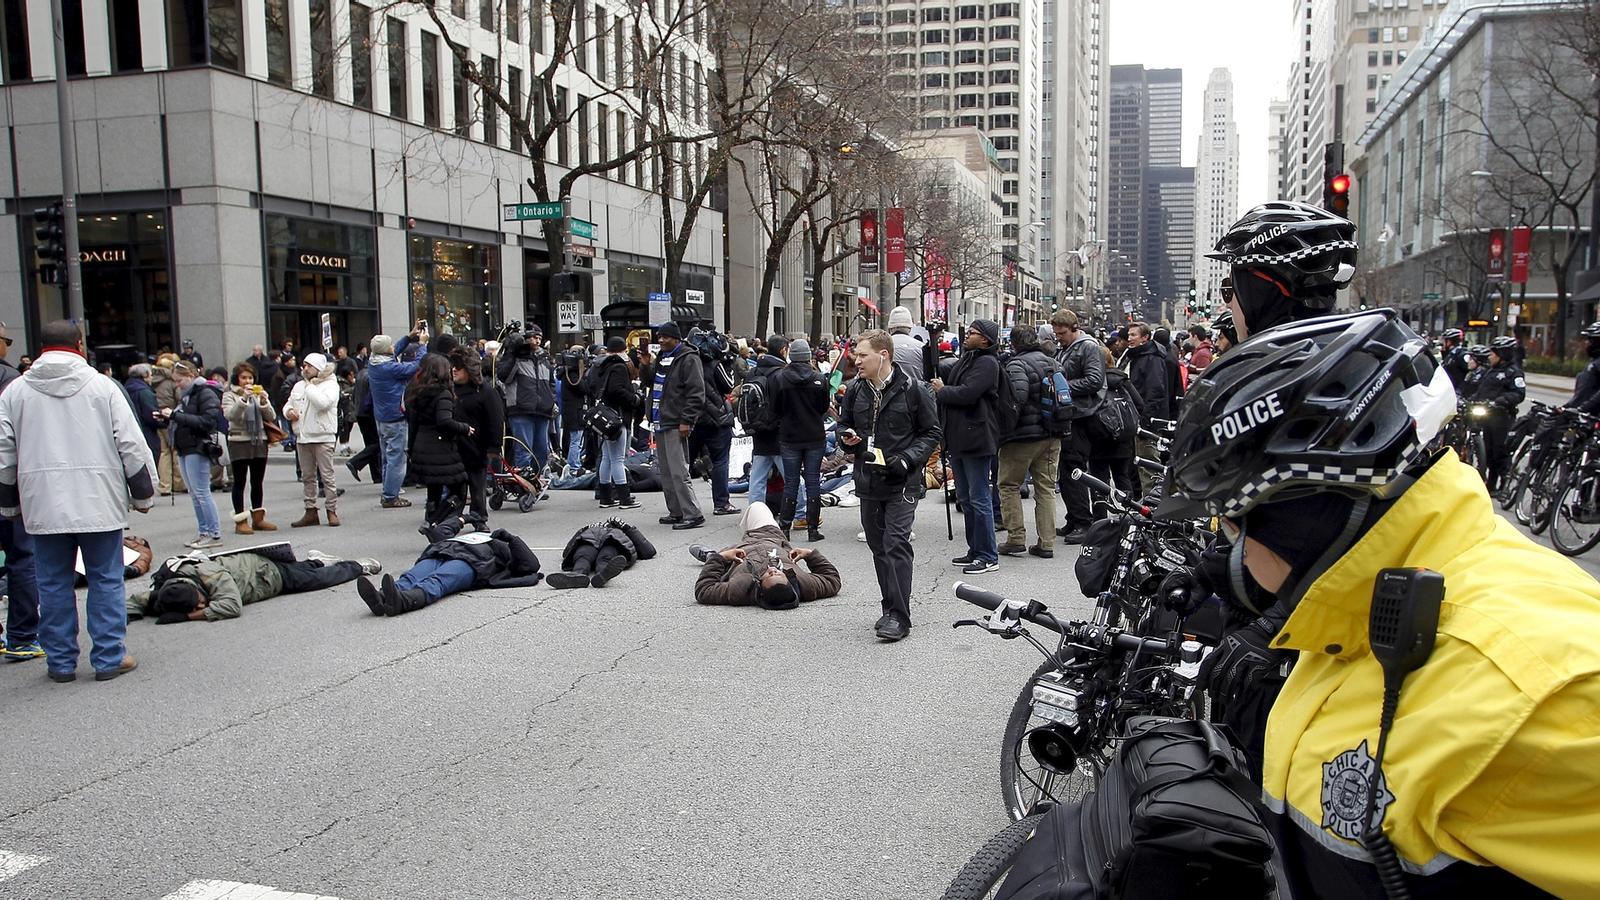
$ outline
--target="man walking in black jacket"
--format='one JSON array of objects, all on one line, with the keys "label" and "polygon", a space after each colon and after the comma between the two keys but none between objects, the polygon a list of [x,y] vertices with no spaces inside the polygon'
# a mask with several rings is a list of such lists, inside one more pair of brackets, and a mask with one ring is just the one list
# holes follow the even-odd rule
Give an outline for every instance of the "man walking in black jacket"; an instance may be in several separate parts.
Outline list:
[{"label": "man walking in black jacket", "polygon": [[945,449],[954,470],[958,498],[963,510],[968,552],[952,560],[968,575],[982,574],[998,570],[998,549],[996,545],[990,476],[999,446],[998,393],[1003,383],[998,355],[999,324],[979,319],[970,326],[963,341],[963,351],[947,382],[938,378],[929,381],[940,409],[945,437]]},{"label": "man walking in black jacket", "polygon": [[[748,481],[748,503],[766,503],[767,485],[773,473],[782,473],[780,426],[776,418],[777,376],[787,364],[788,338],[774,334],[766,340],[766,353],[758,358],[754,368],[745,378],[740,391],[750,390],[749,400],[742,400],[742,409],[749,409],[754,420],[747,423],[752,436],[752,458]],[[757,391],[761,401],[756,402]]]},{"label": "man walking in black jacket", "polygon": [[[1051,559],[1055,540],[1054,522],[1060,441],[1052,423],[1045,420],[1042,398],[1045,391],[1055,392],[1047,383],[1060,369],[1059,364],[1042,350],[1037,332],[1030,327],[1012,329],[1011,344],[1014,354],[1004,367],[1006,379],[1001,389],[1010,391],[1015,401],[1018,415],[1015,427],[1003,436],[999,454],[999,485],[1002,519],[1007,535],[1007,543],[999,548],[1000,553],[1011,556],[1031,555]],[[1023,480],[1031,474],[1034,488],[1035,524],[1039,537],[1037,545],[1028,546],[1020,493]]]},{"label": "man walking in black jacket", "polygon": [[[1105,396],[1106,366],[1102,345],[1086,331],[1080,329],[1077,315],[1070,310],[1062,310],[1052,315],[1050,322],[1061,348],[1058,355],[1071,392],[1074,410],[1072,432],[1062,439],[1058,471],[1064,476],[1075,468],[1089,471],[1092,456],[1090,419],[1098,412]],[[1064,479],[1059,485],[1066,510],[1066,524],[1056,531],[1066,544],[1079,544],[1092,520],[1092,509],[1087,487]]]},{"label": "man walking in black jacket", "polygon": [[882,598],[883,615],[875,623],[876,636],[886,641],[897,641],[907,636],[911,625],[909,613],[913,557],[910,535],[917,504],[925,491],[921,473],[941,438],[934,398],[926,385],[912,379],[894,365],[892,340],[886,331],[872,329],[858,336],[851,352],[859,375],[847,389],[840,408],[841,441],[854,456],[854,482],[867,543],[871,552]]},{"label": "man walking in black jacket", "polygon": [[821,508],[820,467],[825,445],[824,416],[828,408],[830,391],[824,378],[812,365],[812,352],[807,340],[797,339],[789,345],[790,364],[772,379],[777,384],[776,409],[780,425],[780,446],[783,468],[784,498],[778,522],[787,537],[796,516],[799,487],[803,476],[806,490],[806,520],[809,542],[824,539],[818,527]]}]

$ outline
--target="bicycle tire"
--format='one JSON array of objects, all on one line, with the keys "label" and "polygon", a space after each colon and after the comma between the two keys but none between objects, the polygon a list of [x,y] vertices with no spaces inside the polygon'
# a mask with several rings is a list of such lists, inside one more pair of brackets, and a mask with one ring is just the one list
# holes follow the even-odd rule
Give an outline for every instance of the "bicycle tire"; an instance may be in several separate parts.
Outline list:
[{"label": "bicycle tire", "polygon": [[1571,463],[1566,457],[1552,457],[1551,464],[1545,468],[1545,474],[1534,484],[1534,497],[1528,526],[1530,534],[1537,536],[1543,533],[1551,523],[1555,507],[1556,496],[1571,472]]},{"label": "bicycle tire", "polygon": [[1489,479],[1489,465],[1485,437],[1482,431],[1474,431],[1469,438],[1467,447],[1469,464],[1475,469],[1487,485]]},{"label": "bicycle tire", "polygon": [[1000,884],[1015,861],[1022,848],[1044,814],[1039,813],[1011,823],[988,840],[963,866],[942,896],[942,900],[982,900],[989,897]]},{"label": "bicycle tire", "polygon": [[[1600,473],[1588,466],[1571,473],[1557,494],[1552,510],[1550,531],[1551,543],[1560,552],[1568,556],[1577,556],[1587,552],[1600,543],[1600,527],[1595,528],[1592,534],[1582,538],[1575,526],[1600,524],[1594,522],[1584,523],[1573,520],[1574,510],[1582,515],[1584,503],[1589,506],[1589,516],[1594,516],[1600,504]],[[1576,540],[1566,540],[1569,532]]]},{"label": "bicycle tire", "polygon": [[1535,442],[1530,440],[1523,443],[1512,456],[1505,478],[1505,485],[1496,498],[1502,511],[1512,511],[1528,483],[1533,454],[1535,449]]}]

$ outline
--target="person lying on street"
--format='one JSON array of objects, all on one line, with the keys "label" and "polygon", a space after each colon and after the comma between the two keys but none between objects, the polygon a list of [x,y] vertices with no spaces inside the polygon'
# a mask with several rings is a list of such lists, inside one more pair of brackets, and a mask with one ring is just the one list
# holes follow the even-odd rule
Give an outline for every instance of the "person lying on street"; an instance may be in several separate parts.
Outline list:
[{"label": "person lying on street", "polygon": [[720,551],[701,545],[691,546],[690,553],[704,564],[696,582],[694,594],[697,603],[707,605],[758,605],[766,609],[793,609],[801,603],[835,596],[840,592],[841,580],[838,569],[814,548],[792,548],[767,504],[757,501],[749,505],[741,521],[742,537],[737,545]]},{"label": "person lying on street", "polygon": [[449,595],[468,590],[532,587],[542,579],[539,560],[522,539],[503,529],[486,531],[480,520],[469,514],[431,525],[429,534],[436,540],[427,546],[414,565],[397,579],[385,574],[380,585],[374,586],[365,576],[357,580],[358,593],[375,616],[396,616],[422,609]]},{"label": "person lying on street", "polygon": [[306,560],[297,560],[289,543],[280,543],[214,554],[198,551],[166,560],[152,576],[152,589],[128,597],[127,610],[130,621],[152,615],[160,625],[186,621],[215,621],[240,617],[245,606],[285,594],[315,592],[351,581],[363,575],[380,574],[382,567],[376,559],[343,560],[311,550]]},{"label": "person lying on street", "polygon": [[582,528],[570,539],[563,551],[561,572],[551,574],[547,582],[554,588],[602,587],[638,561],[654,558],[657,550],[638,528],[614,517]]}]

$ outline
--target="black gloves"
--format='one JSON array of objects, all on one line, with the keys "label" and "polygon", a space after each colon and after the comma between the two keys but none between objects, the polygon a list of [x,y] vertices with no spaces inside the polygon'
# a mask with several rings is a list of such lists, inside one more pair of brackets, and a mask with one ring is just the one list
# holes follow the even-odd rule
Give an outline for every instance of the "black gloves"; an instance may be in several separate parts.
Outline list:
[{"label": "black gloves", "polygon": [[1287,618],[1275,607],[1265,615],[1225,635],[1217,648],[1202,663],[1198,678],[1199,685],[1209,691],[1212,704],[1212,721],[1229,726],[1238,738],[1256,776],[1260,777],[1267,719],[1295,655],[1293,651],[1271,649],[1269,644]]},{"label": "black gloves", "polygon": [[902,480],[908,477],[910,473],[910,462],[901,456],[897,455],[890,458],[886,467],[891,477]]},{"label": "black gloves", "polygon": [[1203,585],[1192,570],[1184,568],[1167,575],[1162,581],[1158,590],[1159,600],[1164,608],[1186,616],[1196,610],[1210,595],[1210,589]]}]

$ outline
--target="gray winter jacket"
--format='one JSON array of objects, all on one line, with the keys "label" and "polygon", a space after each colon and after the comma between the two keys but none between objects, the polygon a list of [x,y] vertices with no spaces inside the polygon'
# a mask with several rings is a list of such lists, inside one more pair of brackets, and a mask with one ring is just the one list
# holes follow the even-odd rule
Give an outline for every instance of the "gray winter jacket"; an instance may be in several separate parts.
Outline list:
[{"label": "gray winter jacket", "polygon": [[1101,346],[1091,335],[1080,331],[1077,338],[1068,346],[1059,351],[1058,357],[1070,388],[1075,412],[1073,419],[1083,418],[1097,412],[1104,398],[1105,377],[1105,361]]}]

